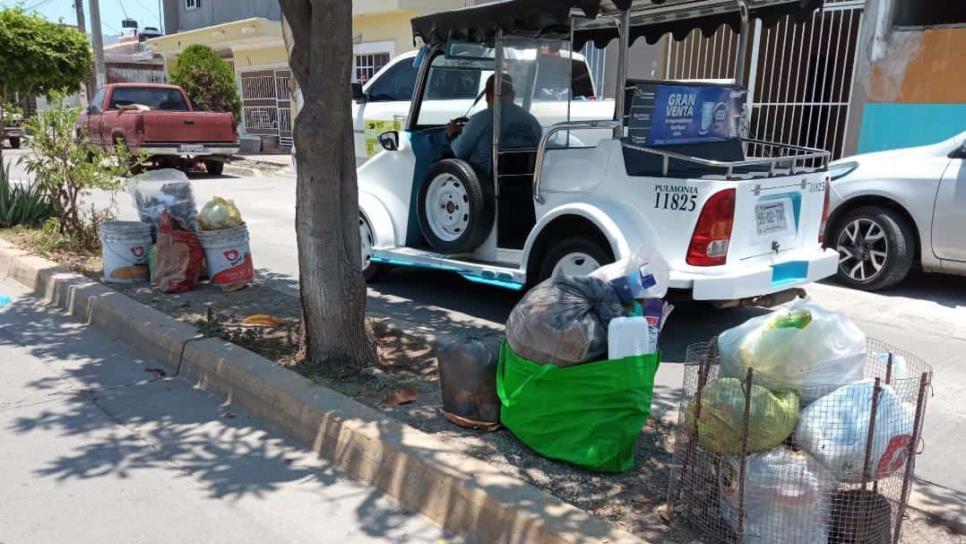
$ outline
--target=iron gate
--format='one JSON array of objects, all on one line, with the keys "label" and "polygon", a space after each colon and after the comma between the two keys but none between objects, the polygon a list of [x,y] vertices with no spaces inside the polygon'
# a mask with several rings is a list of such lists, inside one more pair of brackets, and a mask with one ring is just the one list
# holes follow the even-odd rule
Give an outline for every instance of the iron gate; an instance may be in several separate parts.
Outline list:
[{"label": "iron gate", "polygon": [[[752,40],[747,52],[750,69],[748,87],[751,112],[749,133],[753,138],[828,150],[834,160],[843,154],[864,0],[826,0],[824,8],[799,23],[787,16],[770,27],[764,27],[759,19],[755,21]],[[666,79],[734,80],[740,38],[729,27],[723,26],[707,39],[697,30],[680,42],[671,41],[667,51]]]}]

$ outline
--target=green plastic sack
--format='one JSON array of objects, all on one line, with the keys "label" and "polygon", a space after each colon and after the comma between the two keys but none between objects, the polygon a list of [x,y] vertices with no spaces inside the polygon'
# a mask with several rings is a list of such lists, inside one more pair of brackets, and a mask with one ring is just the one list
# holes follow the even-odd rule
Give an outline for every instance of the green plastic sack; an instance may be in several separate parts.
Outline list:
[{"label": "green plastic sack", "polygon": [[[741,454],[745,397],[743,381],[733,378],[720,378],[707,383],[703,391],[701,416],[698,426],[698,441],[703,448],[720,453]],[[793,391],[774,392],[753,383],[751,391],[747,453],[770,451],[784,442],[792,433],[798,423],[800,402],[798,395]],[[689,429],[693,429],[696,402],[692,401],[686,408],[686,423]]]},{"label": "green plastic sack", "polygon": [[650,411],[655,376],[659,363],[659,354],[654,354],[594,362],[565,367],[536,363],[518,356],[504,342],[497,372],[497,391],[501,401],[501,423],[526,445],[545,457],[562,460],[594,470],[608,472],[622,472],[633,468],[636,443]]}]

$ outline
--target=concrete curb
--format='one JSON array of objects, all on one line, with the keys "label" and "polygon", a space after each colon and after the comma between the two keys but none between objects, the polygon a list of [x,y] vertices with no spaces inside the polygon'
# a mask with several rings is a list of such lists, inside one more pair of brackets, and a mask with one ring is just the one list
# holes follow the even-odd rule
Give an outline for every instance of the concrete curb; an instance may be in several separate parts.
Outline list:
[{"label": "concrete curb", "polygon": [[234,166],[230,164],[225,164],[223,171],[223,173],[237,176],[242,177],[251,177],[256,176],[259,172],[252,168],[238,166]]},{"label": "concrete curb", "polygon": [[341,465],[357,478],[395,497],[403,507],[424,514],[447,530],[484,542],[570,544],[587,542],[640,543],[644,541],[461,452],[437,438],[384,415],[334,391],[321,387],[257,354],[213,338],[201,339],[194,328],[137,302],[90,279],[68,271],[43,258],[32,256],[0,239],[0,274],[22,283],[47,302],[161,360],[172,373],[214,393],[281,428],[325,458]]}]

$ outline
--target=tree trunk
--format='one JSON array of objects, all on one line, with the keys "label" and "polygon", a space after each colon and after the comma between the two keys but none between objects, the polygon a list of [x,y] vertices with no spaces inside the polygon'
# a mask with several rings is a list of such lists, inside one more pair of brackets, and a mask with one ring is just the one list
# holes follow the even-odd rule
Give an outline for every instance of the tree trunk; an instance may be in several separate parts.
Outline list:
[{"label": "tree trunk", "polygon": [[358,197],[351,117],[351,93],[349,83],[351,64],[351,2],[347,0],[281,0],[286,42],[293,74],[302,91],[304,103],[294,122],[294,138],[297,151],[296,224],[303,330],[301,342],[305,362],[336,373],[351,372],[375,362],[375,351],[365,325],[366,288],[361,270]]}]

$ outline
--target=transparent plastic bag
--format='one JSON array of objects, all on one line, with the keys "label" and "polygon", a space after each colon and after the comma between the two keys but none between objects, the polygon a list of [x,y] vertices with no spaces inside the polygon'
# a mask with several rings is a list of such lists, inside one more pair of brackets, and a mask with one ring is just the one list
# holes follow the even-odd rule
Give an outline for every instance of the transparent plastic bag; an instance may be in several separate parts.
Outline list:
[{"label": "transparent plastic bag", "polygon": [[[700,445],[707,450],[719,453],[741,454],[745,398],[743,382],[733,378],[719,378],[708,383],[703,390],[701,416],[698,422],[698,437]],[[796,393],[788,391],[774,393],[761,386],[752,384],[750,399],[747,452],[765,452],[779,445],[789,437],[795,428],[799,417],[799,399]],[[697,404],[693,402],[686,407],[686,426],[693,428]]]},{"label": "transparent plastic bag", "polygon": [[521,357],[539,363],[565,366],[605,359],[607,354],[607,330],[611,319],[622,315],[623,308],[614,290],[604,281],[587,276],[556,276],[544,281],[529,291],[512,310],[507,322],[506,331],[507,341],[513,351]]},{"label": "transparent plastic bag", "polygon": [[[840,480],[846,482],[861,482],[871,417],[874,383],[871,379],[844,386],[817,400],[804,409],[796,430],[796,443],[816,458]],[[914,409],[910,404],[903,402],[891,386],[883,384],[877,406],[870,461],[869,480],[883,478],[901,469],[905,463],[913,429]]]},{"label": "transparent plastic bag", "polygon": [[201,230],[209,231],[235,228],[244,224],[239,210],[232,200],[228,200],[216,195],[208,202],[203,207],[198,215],[198,224]]},{"label": "transparent plastic bag", "polygon": [[187,226],[191,230],[197,230],[197,214],[195,201],[190,183],[186,175],[181,171],[169,168],[144,172],[133,177],[129,181],[127,187],[132,196],[141,221],[157,226],[163,213],[167,211],[172,218]]},{"label": "transparent plastic bag", "polygon": [[[797,452],[782,446],[765,453],[748,455],[745,476],[743,537],[745,542],[800,544],[824,543],[828,541],[828,525],[831,509],[831,493],[836,487],[836,480],[821,464],[804,452]],[[720,506],[722,516],[734,531],[738,529],[738,490],[740,474],[740,458],[730,457],[724,460],[719,476]]]},{"label": "transparent plastic bag", "polygon": [[744,379],[748,368],[754,368],[754,382],[773,390],[793,389],[800,392],[803,406],[841,386],[863,380],[866,357],[866,336],[854,323],[843,315],[823,308],[806,299],[799,299],[787,307],[752,319],[719,335],[718,340],[722,376]]},{"label": "transparent plastic bag", "polygon": [[663,298],[666,294],[669,281],[669,267],[660,255],[646,248],[642,248],[631,255],[615,262],[601,267],[590,274],[591,277],[607,282],[612,286],[623,304],[630,304],[633,300],[649,298]]}]

